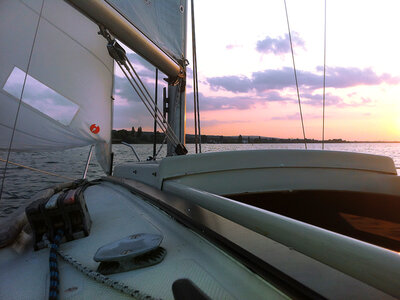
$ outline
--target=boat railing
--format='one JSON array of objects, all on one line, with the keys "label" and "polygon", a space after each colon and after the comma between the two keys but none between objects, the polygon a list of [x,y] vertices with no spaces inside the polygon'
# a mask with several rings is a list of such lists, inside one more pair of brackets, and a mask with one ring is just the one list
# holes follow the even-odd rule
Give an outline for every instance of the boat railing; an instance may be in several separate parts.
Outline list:
[{"label": "boat railing", "polygon": [[186,199],[191,202],[262,235],[349,275],[393,296],[400,297],[400,257],[398,253],[342,235],[268,211],[264,210],[204,191],[199,190],[173,181],[165,181],[163,185],[163,190]]},{"label": "boat railing", "polygon": [[131,148],[131,149],[136,157],[138,161],[140,161],[139,157],[137,153],[132,145],[125,142],[121,142],[122,144],[130,148]]}]

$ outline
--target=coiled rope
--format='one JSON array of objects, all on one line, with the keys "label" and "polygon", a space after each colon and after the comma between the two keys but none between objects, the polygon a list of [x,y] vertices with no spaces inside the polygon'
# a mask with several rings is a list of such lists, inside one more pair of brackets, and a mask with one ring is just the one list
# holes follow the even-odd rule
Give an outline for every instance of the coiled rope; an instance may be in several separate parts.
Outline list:
[{"label": "coiled rope", "polygon": [[57,300],[59,297],[59,275],[57,257],[57,251],[59,247],[59,244],[64,234],[64,232],[60,229],[59,228],[52,244],[50,244],[49,266],[50,270],[50,275],[49,296],[49,300]]},{"label": "coiled rope", "polygon": [[[58,246],[52,246],[55,244],[50,242],[45,234],[43,240],[45,244],[50,250],[50,260],[52,256],[52,250],[60,256],[63,260],[88,277],[96,281],[112,288],[124,294],[132,297],[139,300],[162,300],[159,298],[155,298],[140,291],[136,289],[132,288],[120,281],[114,280],[86,267],[69,255],[60,250]],[[58,270],[57,272],[57,279],[59,280]],[[50,292],[51,290],[52,284],[50,284]],[[48,298],[52,300],[58,298]],[[52,269],[49,270],[52,272]]]}]

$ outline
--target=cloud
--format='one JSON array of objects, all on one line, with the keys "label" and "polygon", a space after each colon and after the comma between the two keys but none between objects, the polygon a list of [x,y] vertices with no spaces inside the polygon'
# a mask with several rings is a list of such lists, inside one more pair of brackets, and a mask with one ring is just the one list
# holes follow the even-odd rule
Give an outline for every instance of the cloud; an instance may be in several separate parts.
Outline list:
[{"label": "cloud", "polygon": [[227,50],[231,50],[235,48],[239,48],[243,46],[241,45],[234,44],[230,44],[226,46],[226,47]]},{"label": "cloud", "polygon": [[147,77],[154,78],[155,71],[155,67],[135,53],[128,53],[127,56],[129,60],[138,73],[141,77]]},{"label": "cloud", "polygon": [[[392,84],[396,84],[400,82],[400,78],[391,76],[391,75],[386,73],[378,75],[370,68],[361,69],[355,68],[333,67],[335,68],[327,68],[327,86],[330,87],[341,88],[345,88],[353,86],[364,85],[378,85],[382,83]],[[317,71],[321,71],[324,69],[321,67],[317,67]]]},{"label": "cloud", "polygon": [[294,113],[294,114],[279,116],[272,117],[268,120],[300,120],[300,114],[298,113]]},{"label": "cloud", "polygon": [[[298,113],[294,113],[294,114],[279,116],[272,117],[268,120],[300,120],[300,114]],[[317,115],[318,114],[306,114],[302,116],[306,119],[308,120],[311,119],[320,119],[322,118],[321,114]]]},{"label": "cloud", "polygon": [[208,78],[207,81],[210,85],[210,87],[214,90],[218,90],[222,88],[226,90],[231,91],[235,93],[240,92],[242,93],[247,92],[250,90],[253,83],[252,80],[244,76],[237,76],[231,75],[233,76],[227,76]]},{"label": "cloud", "polygon": [[[152,127],[153,125],[153,119],[145,106],[125,76],[114,75],[114,94],[115,98],[114,105],[114,128],[129,128],[133,126]],[[136,71],[145,85],[151,96],[154,98],[155,80],[155,68],[135,53],[129,53],[128,57]],[[163,73],[159,73],[158,90],[158,106],[161,111],[162,107],[162,89],[166,86],[166,82],[162,81],[165,76]]]},{"label": "cloud", "polygon": [[[271,53],[276,55],[280,55],[285,54],[291,52],[290,47],[290,43],[289,36],[290,35],[286,34],[277,38],[272,38],[267,36],[265,39],[257,41],[256,50],[261,53],[269,54]],[[293,47],[300,47],[304,49],[305,45],[304,40],[300,38],[299,34],[295,32],[291,33]]]},{"label": "cloud", "polygon": [[372,103],[373,105],[373,100],[369,98],[362,97],[359,101],[355,101],[349,102],[342,101],[336,105],[339,107],[358,107],[362,106],[363,107],[367,106],[371,106]]},{"label": "cloud", "polygon": [[[134,53],[128,53],[127,55],[129,59],[139,76],[142,81],[145,85],[151,96],[154,97],[155,81],[155,68],[149,63],[143,59],[138,55]],[[134,89],[128,80],[125,76],[122,77],[114,74],[114,92],[115,96],[120,97],[125,99],[129,102],[142,102]],[[158,91],[159,99],[161,99],[162,92],[162,88],[167,85],[163,78],[167,77],[163,73],[159,72],[158,79]]]},{"label": "cloud", "polygon": [[[323,95],[319,93],[315,94],[307,93],[301,93],[300,96],[302,103],[312,105],[316,105],[318,106],[322,105],[323,101]],[[335,105],[339,105],[343,103],[343,99],[341,97],[334,95],[328,92],[325,96],[325,104],[326,106]],[[297,98],[294,100],[298,101]]]},{"label": "cloud", "polygon": [[[222,120],[214,119],[201,119],[201,126],[204,127],[208,127],[223,124],[227,124],[242,123],[246,123],[249,121],[245,120],[232,120],[230,119],[226,120],[220,119]],[[188,117],[187,121],[191,122],[187,125],[189,126],[192,126],[193,119],[189,119]]]},{"label": "cloud", "polygon": [[[224,110],[234,109],[243,110],[250,108],[258,100],[254,99],[250,99],[249,97],[243,97],[239,96],[235,97],[213,97],[207,96],[199,92],[199,101],[200,111]],[[187,112],[193,112],[193,93],[188,93],[186,98],[187,100]]]},{"label": "cloud", "polygon": [[[207,82],[213,90],[223,90],[230,91],[234,93],[244,93],[252,91],[259,93],[271,90],[279,90],[287,88],[295,88],[295,83],[293,69],[289,67],[285,67],[281,69],[270,69],[262,71],[254,72],[250,78],[243,76],[237,76],[233,75],[229,76],[215,77],[207,78]],[[371,68],[362,69],[354,68],[333,67],[327,69],[326,78],[326,86],[329,88],[345,88],[362,85],[378,85],[383,83],[392,84],[396,84],[400,82],[400,78],[391,76],[390,74],[385,73],[381,75],[376,74]],[[310,91],[322,88],[323,75],[308,71],[298,71],[297,73],[299,86]],[[317,71],[322,69],[318,66]]]}]

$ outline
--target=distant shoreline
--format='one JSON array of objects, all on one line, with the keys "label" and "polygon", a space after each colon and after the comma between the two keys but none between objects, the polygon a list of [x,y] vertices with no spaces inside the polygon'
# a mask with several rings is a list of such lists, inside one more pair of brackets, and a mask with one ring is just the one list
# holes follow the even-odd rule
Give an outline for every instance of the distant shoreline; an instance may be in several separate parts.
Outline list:
[{"label": "distant shoreline", "polygon": [[[354,143],[364,144],[369,143],[374,144],[385,143],[400,143],[400,141],[352,141],[334,142],[324,141],[324,144],[356,144]],[[303,139],[298,141],[291,141],[269,142],[263,142],[257,144],[300,144],[304,143]],[[218,142],[213,143],[207,142],[202,142],[202,144],[248,144],[248,143],[228,143],[222,142],[224,143]],[[130,144],[153,144],[153,142],[149,142],[148,141],[144,142],[139,142],[131,143],[127,142]],[[322,144],[322,141],[307,141],[307,144]],[[123,142],[121,141],[114,141],[113,139],[112,144],[120,144]],[[186,142],[186,144],[196,144],[193,142]],[[157,141],[157,145],[161,143]],[[254,144],[255,143],[251,143],[249,144]]]},{"label": "distant shoreline", "polygon": [[[257,136],[247,136],[243,135],[234,136],[212,135],[201,135],[201,143],[206,144],[289,144],[304,143],[304,139],[288,139]],[[131,131],[125,130],[112,130],[112,144],[118,144],[125,142],[131,144],[154,144],[154,133],[150,132],[142,131],[140,126],[136,132],[133,127]],[[324,141],[325,144],[342,143],[400,143],[400,141],[349,141],[341,139],[330,139]],[[191,134],[186,134],[186,144],[195,144],[195,135]],[[158,144],[163,143],[165,136],[163,133],[157,132],[156,141]],[[322,140],[306,139],[306,143],[311,144],[321,144]],[[199,136],[197,139],[200,140]]]}]

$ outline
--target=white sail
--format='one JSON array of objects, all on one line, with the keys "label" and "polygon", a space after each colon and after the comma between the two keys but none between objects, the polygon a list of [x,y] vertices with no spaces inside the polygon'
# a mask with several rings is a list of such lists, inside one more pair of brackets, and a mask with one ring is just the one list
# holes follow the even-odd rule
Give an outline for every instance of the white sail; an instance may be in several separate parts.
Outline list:
[{"label": "white sail", "polygon": [[105,0],[114,8],[159,47],[165,52],[178,61],[185,57],[185,30],[186,0],[149,0],[133,1]]},{"label": "white sail", "polygon": [[[3,0],[0,4],[0,74],[0,149],[8,149],[13,131],[23,85],[24,89],[11,149],[17,151],[54,150],[96,144],[97,148],[96,154],[102,153],[100,160],[104,170],[108,171],[110,159],[110,148],[112,117],[113,61],[106,50],[106,40],[97,34],[98,30],[97,25],[62,0],[44,0],[42,12],[35,41],[34,39],[42,4],[41,0]],[[34,46],[28,70],[28,65],[33,42]]]},{"label": "white sail", "polygon": [[105,27],[111,34],[164,73],[173,81],[178,77],[183,76],[183,62],[182,60],[186,50],[186,0],[140,0],[130,1],[98,0],[65,0],[81,11],[95,22]]}]

